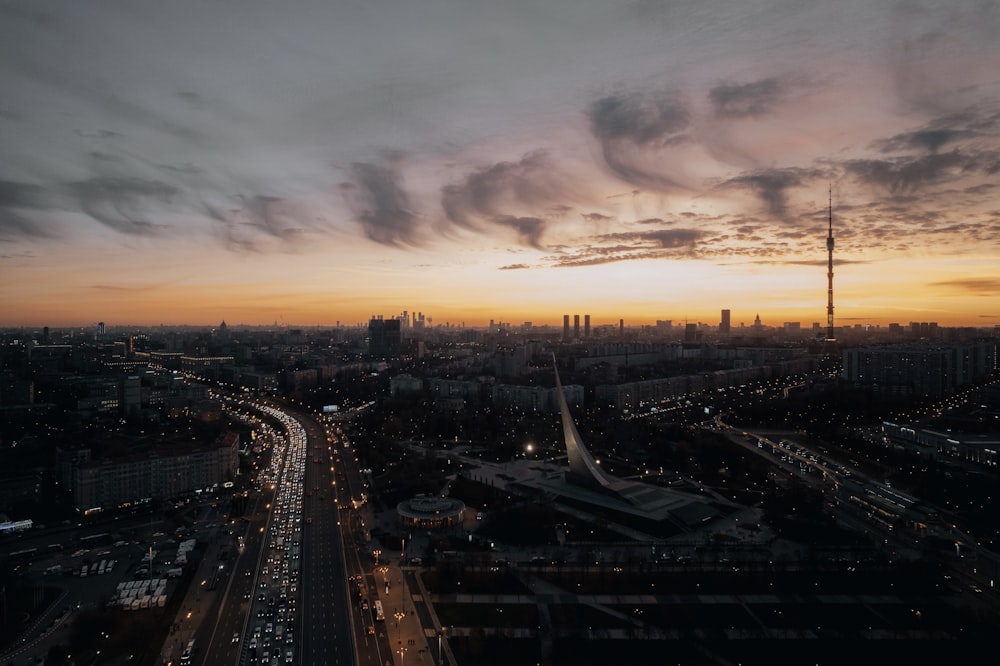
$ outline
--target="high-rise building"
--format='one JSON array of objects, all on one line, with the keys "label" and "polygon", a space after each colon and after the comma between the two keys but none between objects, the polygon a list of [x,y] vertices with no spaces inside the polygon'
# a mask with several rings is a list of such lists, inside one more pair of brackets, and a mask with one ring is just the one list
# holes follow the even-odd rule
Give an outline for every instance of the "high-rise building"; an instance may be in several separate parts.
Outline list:
[{"label": "high-rise building", "polygon": [[591,334],[591,316],[588,314],[584,314],[584,337],[589,338]]},{"label": "high-rise building", "polygon": [[399,319],[384,319],[380,316],[373,316],[369,323],[369,352],[373,358],[382,359],[387,359],[399,357],[401,349],[401,328]]},{"label": "high-rise building", "polygon": [[946,344],[904,344],[843,350],[843,378],[853,386],[883,394],[939,396],[953,394],[961,388],[983,380],[991,375],[996,362],[996,346],[990,341],[979,340],[966,343]]},{"label": "high-rise building", "polygon": [[570,340],[569,320],[570,321],[568,314],[563,314],[563,342]]},{"label": "high-rise building", "polygon": [[580,339],[580,315],[575,313],[574,318],[574,339]]},{"label": "high-rise building", "polygon": [[726,336],[730,335],[731,325],[731,311],[728,309],[721,309],[721,320],[719,330],[720,334]]}]

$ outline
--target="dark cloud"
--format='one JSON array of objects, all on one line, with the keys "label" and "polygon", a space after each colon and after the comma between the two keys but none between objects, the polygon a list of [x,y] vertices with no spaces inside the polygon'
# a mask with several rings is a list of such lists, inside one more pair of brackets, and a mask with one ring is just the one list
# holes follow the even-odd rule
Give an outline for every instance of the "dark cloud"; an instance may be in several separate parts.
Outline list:
[{"label": "dark cloud", "polygon": [[[167,109],[161,106],[140,104],[131,97],[120,95],[112,85],[102,78],[97,79],[70,75],[67,70],[38,62],[18,61],[15,66],[21,74],[55,90],[62,92],[92,105],[111,119],[114,126],[122,121],[135,123],[141,127],[171,136],[191,144],[202,146],[208,142],[209,138],[193,128],[176,123],[166,115]],[[94,134],[85,133],[78,131],[81,135],[99,138],[110,138],[120,136],[116,131],[104,130]]]},{"label": "dark cloud", "polygon": [[676,185],[673,180],[645,164],[641,152],[650,149],[659,149],[685,141],[686,137],[683,133],[689,126],[690,119],[688,111],[682,102],[665,96],[656,96],[633,93],[610,95],[594,101],[587,110],[592,132],[601,144],[604,161],[611,170],[626,182],[648,188],[661,189]]},{"label": "dark cloud", "polygon": [[259,248],[242,233],[242,228],[239,222],[239,218],[242,211],[238,209],[224,210],[210,203],[202,202],[201,207],[203,213],[215,224],[213,229],[228,250],[240,252],[253,252]]},{"label": "dark cloud", "polygon": [[790,188],[802,186],[806,181],[822,176],[823,172],[811,169],[786,168],[763,170],[733,178],[722,183],[722,187],[732,187],[749,189],[765,204],[770,214],[777,218],[786,219],[788,205],[787,192]]},{"label": "dark cloud", "polygon": [[27,7],[21,7],[8,3],[0,4],[0,17],[17,21],[21,21],[39,26],[51,26],[57,23],[53,15],[48,12]]},{"label": "dark cloud", "polygon": [[556,267],[577,267],[637,260],[660,260],[699,256],[698,243],[706,236],[705,232],[695,229],[659,229],[657,230],[620,232],[596,236],[593,243],[562,252],[547,258]]},{"label": "dark cloud", "polygon": [[541,150],[527,154],[518,162],[502,162],[474,171],[460,184],[444,186],[441,191],[442,207],[448,220],[464,228],[479,229],[483,223],[492,223],[517,229],[521,240],[527,244],[536,247],[547,223],[542,217],[520,214],[541,208],[563,216],[570,208],[552,201],[572,194],[567,178],[552,164],[547,153]]},{"label": "dark cloud", "polygon": [[583,213],[583,219],[588,222],[606,222],[611,221],[615,218],[609,216],[598,213]]},{"label": "dark cloud", "polygon": [[500,162],[488,167],[477,170],[470,174],[462,184],[445,186],[442,190],[442,205],[449,220],[464,227],[475,227],[478,219],[489,219],[503,214],[511,208],[522,205],[537,207],[551,201],[554,195],[562,194],[563,187],[560,179],[554,179],[551,175],[554,169],[546,152],[538,151],[527,154],[517,162]]},{"label": "dark cloud", "polygon": [[203,97],[197,93],[189,91],[182,91],[177,93],[178,97],[191,104],[194,106],[201,107],[205,105],[205,101]]},{"label": "dark cloud", "polygon": [[303,231],[294,223],[297,216],[293,205],[283,198],[265,195],[241,196],[244,205],[242,211],[247,219],[246,223],[254,229],[274,238],[283,239],[290,239]]},{"label": "dark cloud", "polygon": [[925,185],[943,181],[981,165],[978,159],[955,150],[947,153],[936,153],[915,157],[904,157],[883,160],[869,159],[848,160],[844,165],[848,173],[865,183],[873,183],[883,187],[894,193],[909,193]]},{"label": "dark cloud", "polygon": [[535,217],[523,217],[503,216],[493,219],[498,224],[515,229],[520,239],[525,244],[537,248],[541,248],[540,239],[545,227],[545,223],[542,219]]},{"label": "dark cloud", "polygon": [[54,232],[49,226],[40,222],[32,216],[28,216],[15,210],[0,208],[0,240],[5,240],[15,236],[21,237],[48,238],[54,237]]},{"label": "dark cloud", "polygon": [[281,241],[283,250],[289,248],[290,244],[301,239],[308,229],[312,228],[308,212],[293,200],[271,195],[249,194],[233,197],[230,207],[203,200],[195,205],[196,210],[214,224],[209,231],[225,245],[226,249],[237,252],[262,252],[273,248],[273,243],[265,246],[261,241],[274,240]]},{"label": "dark cloud", "polygon": [[876,143],[876,147],[883,153],[892,153],[910,150],[918,150],[936,153],[941,147],[972,135],[967,131],[951,129],[927,129],[917,131],[898,134],[884,141]]},{"label": "dark cloud", "polygon": [[178,193],[177,188],[162,182],[135,178],[95,177],[87,180],[70,183],[68,187],[71,193],[76,197],[83,212],[102,224],[121,233],[135,235],[151,235],[163,230],[163,226],[149,222],[145,217],[151,207],[167,205]]},{"label": "dark cloud", "polygon": [[110,130],[99,130],[95,132],[88,132],[81,130],[75,130],[75,133],[79,136],[86,138],[106,139],[113,138],[122,138],[124,135],[118,132]]},{"label": "dark cloud", "polygon": [[498,270],[515,270],[528,269],[531,267],[526,264],[512,264],[510,265],[501,266]]},{"label": "dark cloud", "polygon": [[588,110],[588,115],[594,135],[603,140],[629,140],[638,145],[662,144],[675,134],[687,128],[689,121],[689,115],[685,107],[677,101],[664,97],[655,97],[635,93],[631,94],[610,95],[595,101]]},{"label": "dark cloud", "polygon": [[417,216],[412,212],[408,196],[400,183],[400,177],[395,168],[394,157],[387,166],[359,162],[351,165],[353,180],[340,186],[357,221],[368,238],[378,243],[391,246],[414,245],[418,243]]},{"label": "dark cloud", "polygon": [[773,77],[763,79],[745,84],[723,84],[711,89],[708,96],[717,116],[727,118],[740,118],[761,116],[770,112],[775,104],[783,100],[785,92],[785,87],[780,79]]},{"label": "dark cloud", "polygon": [[179,165],[174,165],[162,164],[156,165],[156,168],[169,172],[188,175],[200,175],[204,173],[204,170],[190,163]]},{"label": "dark cloud", "polygon": [[13,208],[36,209],[47,208],[45,188],[35,184],[4,180],[0,180],[0,208]]},{"label": "dark cloud", "polygon": [[45,188],[34,184],[12,181],[0,180],[0,235],[25,236],[39,238],[53,237],[53,230],[25,211],[46,210],[52,208],[49,194]]},{"label": "dark cloud", "polygon": [[693,250],[698,240],[705,234],[701,231],[692,229],[666,229],[658,231],[644,232],[642,236],[658,244],[661,248],[672,249],[684,248]]},{"label": "dark cloud", "polygon": [[21,252],[4,253],[0,255],[0,259],[13,261],[16,260],[32,260],[38,257],[34,252],[28,251],[19,251]]},{"label": "dark cloud", "polygon": [[705,232],[700,230],[683,228],[684,229],[662,229],[646,231],[622,232],[601,235],[596,239],[603,243],[607,242],[624,243],[617,245],[602,247],[602,251],[632,251],[638,249],[660,248],[665,249],[682,249],[693,251],[697,241],[705,236]]}]

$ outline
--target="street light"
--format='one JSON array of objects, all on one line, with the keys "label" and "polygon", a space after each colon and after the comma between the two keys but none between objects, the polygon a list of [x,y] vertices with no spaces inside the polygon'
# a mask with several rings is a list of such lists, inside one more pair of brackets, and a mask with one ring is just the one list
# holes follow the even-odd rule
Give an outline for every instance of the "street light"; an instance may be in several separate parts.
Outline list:
[{"label": "street light", "polygon": [[437,632],[438,644],[438,665],[443,666],[444,662],[443,654],[442,649],[442,640],[444,635],[447,630],[447,627],[442,625],[440,630]]},{"label": "street light", "polygon": [[399,611],[395,611],[394,617],[396,621],[397,633],[397,639],[401,644],[401,636],[400,621],[405,617],[405,613]]}]

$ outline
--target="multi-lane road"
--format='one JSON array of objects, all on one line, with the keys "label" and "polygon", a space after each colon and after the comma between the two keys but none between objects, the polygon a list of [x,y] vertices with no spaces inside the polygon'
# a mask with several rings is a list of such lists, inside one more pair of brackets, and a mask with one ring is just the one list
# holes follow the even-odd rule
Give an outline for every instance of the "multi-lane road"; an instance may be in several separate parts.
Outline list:
[{"label": "multi-lane road", "polygon": [[369,612],[361,609],[355,577],[370,577],[371,562],[357,551],[364,548],[366,531],[362,509],[366,499],[364,483],[349,443],[332,428],[306,413],[248,401],[241,396],[226,398],[233,409],[257,411],[281,422],[287,435],[284,445],[275,447],[270,467],[260,473],[261,497],[271,497],[270,502],[245,523],[243,551],[228,583],[204,663],[229,663],[241,666],[272,664],[320,664],[351,666],[356,663],[384,664],[390,646],[379,644],[369,628],[374,622]]}]

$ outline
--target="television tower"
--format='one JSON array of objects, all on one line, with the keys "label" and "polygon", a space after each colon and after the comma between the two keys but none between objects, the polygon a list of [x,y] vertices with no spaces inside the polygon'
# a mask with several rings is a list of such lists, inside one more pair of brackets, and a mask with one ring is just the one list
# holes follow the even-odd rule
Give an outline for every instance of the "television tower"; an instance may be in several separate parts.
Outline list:
[{"label": "television tower", "polygon": [[826,243],[828,252],[828,270],[827,274],[828,280],[827,328],[826,341],[831,342],[835,341],[834,330],[833,278],[834,277],[833,266],[833,254],[835,243],[832,228],[832,184],[829,187],[829,220],[828,235]]}]

